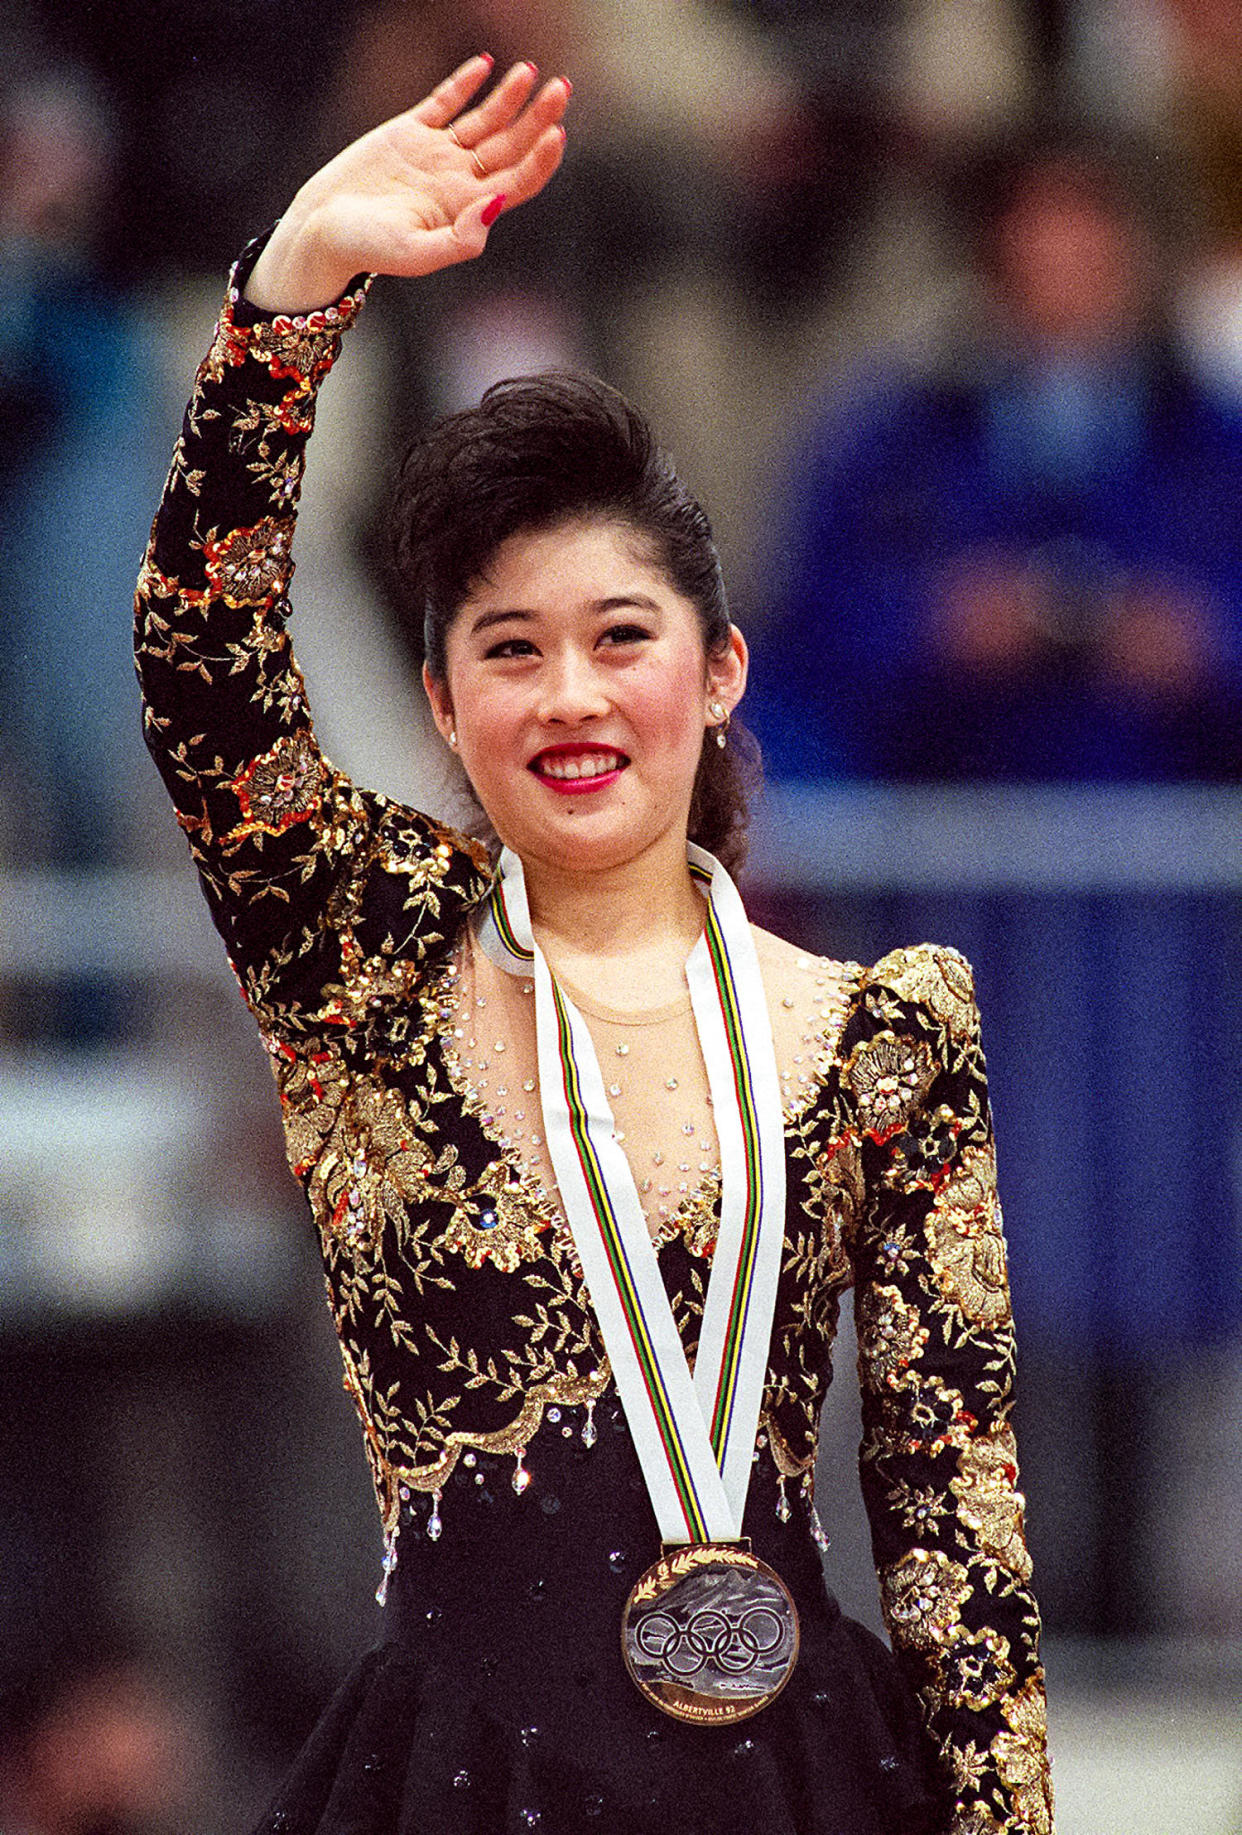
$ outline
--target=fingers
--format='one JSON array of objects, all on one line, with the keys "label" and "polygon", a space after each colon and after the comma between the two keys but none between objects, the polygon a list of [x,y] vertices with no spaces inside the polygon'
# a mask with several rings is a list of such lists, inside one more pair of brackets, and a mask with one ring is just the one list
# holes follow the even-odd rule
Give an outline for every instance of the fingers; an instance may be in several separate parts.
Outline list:
[{"label": "fingers", "polygon": [[500,214],[534,197],[555,173],[564,155],[566,137],[558,121],[541,132],[535,142],[516,164],[499,173],[489,175],[486,186],[448,225],[424,233],[419,239],[418,262],[421,273],[473,259],[483,253],[490,228]]},{"label": "fingers", "polygon": [[410,112],[427,126],[442,128],[460,114],[491,75],[494,65],[493,57],[484,53],[470,58],[458,68]]},{"label": "fingers", "polygon": [[472,147],[481,140],[509,126],[518,115],[530,96],[538,79],[538,68],[531,62],[522,62],[512,66],[499,80],[482,102],[454,122],[454,129],[464,146]]},{"label": "fingers", "polygon": [[463,210],[453,223],[426,233],[420,240],[419,263],[421,271],[430,271],[476,258],[483,252],[489,229],[507,203],[506,195],[493,192],[476,199]]},{"label": "fingers", "polygon": [[[466,145],[471,147],[490,174],[506,171],[525,158],[549,129],[558,128],[567,108],[572,88],[567,79],[557,77],[546,83],[518,116],[480,137],[473,136],[464,130],[464,123],[457,123],[457,130]],[[464,121],[477,120],[486,114],[486,105],[472,112]]]},{"label": "fingers", "polygon": [[532,199],[547,183],[559,166],[564,155],[566,140],[564,129],[558,123],[544,131],[529,150],[513,165],[499,170],[491,176],[488,183],[504,190],[507,210]]}]

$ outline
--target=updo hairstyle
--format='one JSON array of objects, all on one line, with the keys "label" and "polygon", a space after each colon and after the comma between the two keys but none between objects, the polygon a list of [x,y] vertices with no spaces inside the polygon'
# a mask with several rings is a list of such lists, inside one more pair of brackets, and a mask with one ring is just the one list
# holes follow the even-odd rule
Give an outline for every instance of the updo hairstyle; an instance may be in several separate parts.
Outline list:
[{"label": "updo hairstyle", "polygon": [[[439,682],[446,677],[446,638],[454,617],[506,539],[579,522],[606,521],[634,530],[647,557],[697,611],[707,658],[723,656],[730,638],[729,607],[708,516],[681,483],[643,416],[615,390],[587,376],[556,373],[502,381],[488,390],[479,405],[439,421],[410,448],[400,470],[393,512],[393,543],[399,614],[412,648]],[[748,790],[757,775],[758,755],[753,739],[733,723],[723,749],[707,731],[692,795],[688,837],[719,857],[732,872],[745,860]]]}]

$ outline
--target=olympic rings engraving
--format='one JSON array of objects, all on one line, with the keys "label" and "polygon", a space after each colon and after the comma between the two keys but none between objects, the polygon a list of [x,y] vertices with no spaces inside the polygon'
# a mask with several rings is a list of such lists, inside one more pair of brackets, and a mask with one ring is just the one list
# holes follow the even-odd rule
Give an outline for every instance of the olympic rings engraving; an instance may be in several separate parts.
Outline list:
[{"label": "olympic rings engraving", "polygon": [[652,1610],[636,1625],[633,1639],[644,1656],[663,1665],[668,1672],[682,1681],[698,1674],[710,1664],[728,1676],[745,1676],[778,1650],[786,1635],[787,1624],[773,1607],[756,1603],[735,1616],[713,1606],[697,1610],[683,1622],[666,1611]]}]

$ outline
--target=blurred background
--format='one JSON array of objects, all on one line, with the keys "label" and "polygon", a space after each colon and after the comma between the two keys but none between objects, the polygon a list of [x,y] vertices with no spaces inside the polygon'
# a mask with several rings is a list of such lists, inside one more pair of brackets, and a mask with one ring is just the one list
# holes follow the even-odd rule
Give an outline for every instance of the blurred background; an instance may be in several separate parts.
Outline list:
[{"label": "blurred background", "polygon": [[[300,531],[296,635],[326,749],[363,782],[444,812],[452,804],[390,606],[383,518],[394,462],[412,430],[505,373],[573,364],[599,371],[646,407],[713,516],[756,669],[747,711],[769,761],[747,889],[755,913],[819,951],[870,961],[901,941],[950,941],[975,962],[989,1053],[1020,1340],[1019,1440],[1043,1607],[1061,1835],[1242,1832],[1242,25],[1240,0],[205,0],[7,0],[0,23],[0,1460],[0,1827],[26,1835],[175,1835],[246,1827],[350,1658],[374,1637],[380,1537],[299,1196],[286,1173],[271,1082],[141,745],[128,642],[133,580],[196,360],[208,341],[228,262],[330,150],[410,101],[477,47],[575,77],[570,156],[548,195],[494,231],[485,266],[377,290],[320,410]],[[826,1423],[820,1486],[831,1582],[855,1616],[879,1620],[853,1470],[858,1415],[847,1342]]]}]

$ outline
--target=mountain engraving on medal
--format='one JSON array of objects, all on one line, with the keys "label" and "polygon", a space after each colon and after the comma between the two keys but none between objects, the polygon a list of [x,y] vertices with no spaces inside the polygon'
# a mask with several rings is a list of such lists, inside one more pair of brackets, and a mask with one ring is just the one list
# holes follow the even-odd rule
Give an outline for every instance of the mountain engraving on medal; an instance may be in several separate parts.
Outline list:
[{"label": "mountain engraving on medal", "polygon": [[750,1716],[771,1701],[787,1681],[798,1655],[799,1633],[796,1609],[785,1585],[772,1570],[739,1547],[691,1544],[667,1556],[636,1583],[626,1608],[622,1636],[624,1659],[634,1681],[653,1704],[679,1719],[703,1723],[731,1722]]}]

